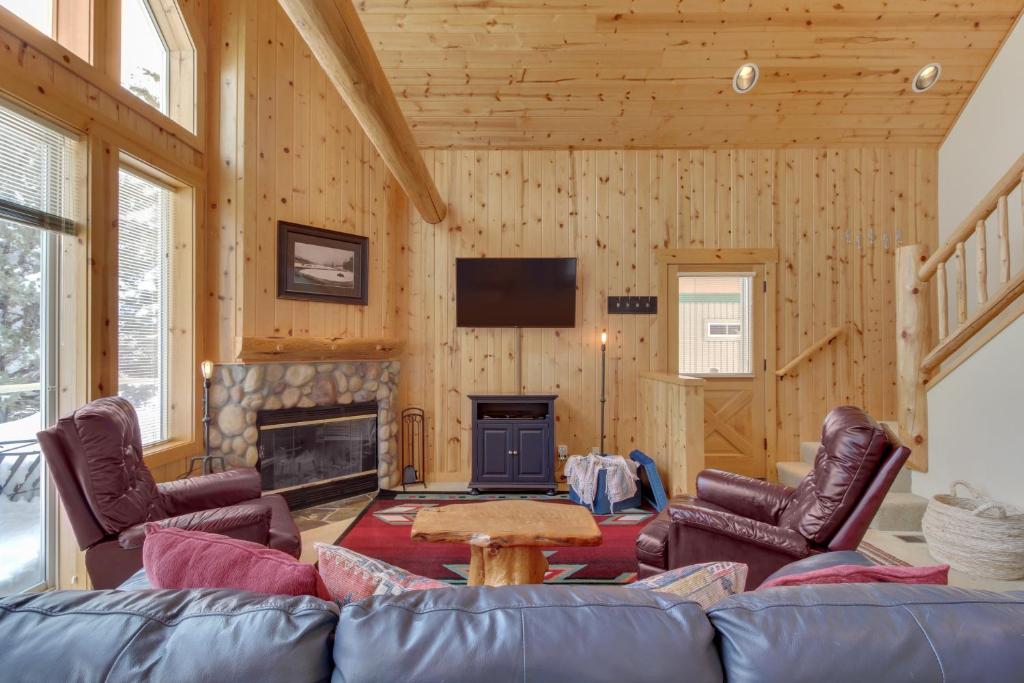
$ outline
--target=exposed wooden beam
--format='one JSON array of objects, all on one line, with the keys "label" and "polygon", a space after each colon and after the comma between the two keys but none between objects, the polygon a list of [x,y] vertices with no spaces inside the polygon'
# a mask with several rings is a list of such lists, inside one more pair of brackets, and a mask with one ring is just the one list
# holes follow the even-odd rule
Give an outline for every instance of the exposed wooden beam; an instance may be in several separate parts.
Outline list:
[{"label": "exposed wooden beam", "polygon": [[444,219],[446,209],[420,153],[408,124],[402,113],[359,17],[349,0],[279,0],[280,4],[295,26],[398,182],[424,219],[430,223],[437,223]]}]

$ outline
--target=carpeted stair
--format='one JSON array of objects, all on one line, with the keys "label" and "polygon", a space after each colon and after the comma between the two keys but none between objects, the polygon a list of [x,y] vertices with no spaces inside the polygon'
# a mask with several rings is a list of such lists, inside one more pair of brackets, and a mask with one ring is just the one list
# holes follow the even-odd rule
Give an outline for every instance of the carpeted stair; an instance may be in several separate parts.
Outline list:
[{"label": "carpeted stair", "polygon": [[[911,472],[905,468],[899,474],[871,524],[871,528],[884,531],[893,531],[920,532],[921,522],[928,500],[911,492]],[[776,466],[778,481],[786,485],[796,487],[810,470],[820,444],[816,442],[803,442],[800,446],[800,461],[778,462]]]}]

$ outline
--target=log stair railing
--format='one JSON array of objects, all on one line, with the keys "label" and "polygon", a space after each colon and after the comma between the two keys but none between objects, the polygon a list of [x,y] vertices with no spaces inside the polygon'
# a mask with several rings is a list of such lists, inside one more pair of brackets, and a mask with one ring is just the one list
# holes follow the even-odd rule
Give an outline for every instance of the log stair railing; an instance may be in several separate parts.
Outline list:
[{"label": "log stair railing", "polygon": [[[918,244],[901,247],[897,250],[897,403],[901,439],[914,450],[909,466],[921,470],[927,470],[926,417],[926,391],[995,333],[979,334],[1024,294],[1024,268],[1015,274],[1011,265],[1009,197],[1017,188],[1021,188],[1021,214],[1024,218],[1024,157],[1023,153],[955,230],[948,240],[928,256],[926,246]],[[989,292],[989,225],[995,227],[997,287]],[[969,280],[973,277],[976,302],[972,309],[969,300]],[[969,274],[968,245],[973,245],[973,275]],[[970,347],[947,364],[954,355],[973,341]]]},{"label": "log stair railing", "polygon": [[777,377],[783,378],[792,372],[804,362],[842,336],[852,331],[861,334],[861,330],[857,324],[850,320],[833,328],[827,333],[807,346],[804,350],[787,363],[775,373]]}]

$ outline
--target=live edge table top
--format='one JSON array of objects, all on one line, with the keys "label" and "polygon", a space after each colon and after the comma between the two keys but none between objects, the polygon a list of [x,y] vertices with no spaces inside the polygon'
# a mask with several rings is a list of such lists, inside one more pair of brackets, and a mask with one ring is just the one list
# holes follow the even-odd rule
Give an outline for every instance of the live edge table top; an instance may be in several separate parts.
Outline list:
[{"label": "live edge table top", "polygon": [[602,543],[602,534],[589,510],[581,506],[528,500],[502,500],[419,509],[411,531],[411,539],[420,541],[465,543],[472,546],[496,548],[502,547],[595,546]]}]

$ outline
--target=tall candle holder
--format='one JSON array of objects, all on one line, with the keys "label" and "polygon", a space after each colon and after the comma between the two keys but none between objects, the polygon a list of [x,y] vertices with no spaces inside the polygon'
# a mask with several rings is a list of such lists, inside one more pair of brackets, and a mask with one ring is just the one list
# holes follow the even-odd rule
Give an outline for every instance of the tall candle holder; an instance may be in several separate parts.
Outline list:
[{"label": "tall candle holder", "polygon": [[606,394],[606,362],[607,332],[602,330],[601,337],[601,390],[600,401],[601,405],[600,426],[600,446],[599,451],[602,456],[605,455],[604,443],[605,439],[605,416]]},{"label": "tall candle holder", "polygon": [[213,474],[213,462],[219,460],[222,472],[225,468],[225,462],[223,456],[211,456],[210,449],[210,441],[209,437],[211,420],[209,409],[209,395],[214,368],[214,362],[205,359],[200,365],[200,369],[203,380],[203,411],[204,455],[190,458],[188,469],[179,479],[188,478],[192,473],[196,463],[200,463],[200,474]]}]

